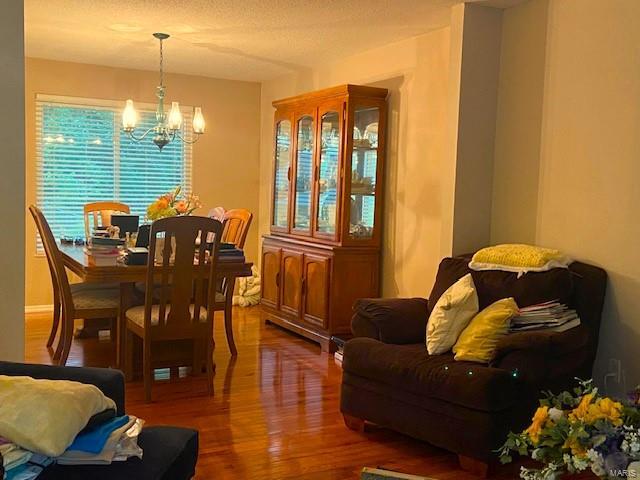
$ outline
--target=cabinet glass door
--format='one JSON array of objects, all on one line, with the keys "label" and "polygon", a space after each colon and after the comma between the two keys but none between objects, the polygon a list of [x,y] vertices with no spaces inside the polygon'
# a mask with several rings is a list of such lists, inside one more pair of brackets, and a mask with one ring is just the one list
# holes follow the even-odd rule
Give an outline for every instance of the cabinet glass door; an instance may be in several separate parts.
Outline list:
[{"label": "cabinet glass door", "polygon": [[321,115],[320,119],[321,133],[321,144],[318,169],[318,177],[316,223],[316,231],[323,234],[334,235],[336,231],[338,192],[338,184],[341,131],[341,121],[339,111],[330,111]]},{"label": "cabinet glass door", "polygon": [[349,234],[350,238],[357,239],[371,239],[373,235],[376,201],[376,187],[378,152],[378,129],[380,113],[378,107],[356,107],[354,114],[353,147],[351,165],[351,176]]},{"label": "cabinet glass door", "polygon": [[288,212],[290,180],[290,159],[291,131],[291,122],[288,120],[283,120],[278,122],[276,126],[275,165],[273,211],[273,225],[277,227],[286,229],[288,226]]},{"label": "cabinet glass door", "polygon": [[294,204],[294,223],[293,228],[297,230],[310,231],[313,162],[314,142],[314,118],[308,114],[299,118],[297,122],[296,165],[295,197]]}]

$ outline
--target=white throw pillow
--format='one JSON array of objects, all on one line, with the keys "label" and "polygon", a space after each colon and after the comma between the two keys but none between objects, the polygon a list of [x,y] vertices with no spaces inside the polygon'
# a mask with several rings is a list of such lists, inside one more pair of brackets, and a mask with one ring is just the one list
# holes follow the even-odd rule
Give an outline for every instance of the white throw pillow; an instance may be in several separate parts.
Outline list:
[{"label": "white throw pillow", "polygon": [[436,355],[449,352],[456,342],[459,336],[479,310],[478,297],[471,274],[466,274],[444,292],[434,307],[429,317],[427,325],[426,342],[427,350],[430,355]]}]

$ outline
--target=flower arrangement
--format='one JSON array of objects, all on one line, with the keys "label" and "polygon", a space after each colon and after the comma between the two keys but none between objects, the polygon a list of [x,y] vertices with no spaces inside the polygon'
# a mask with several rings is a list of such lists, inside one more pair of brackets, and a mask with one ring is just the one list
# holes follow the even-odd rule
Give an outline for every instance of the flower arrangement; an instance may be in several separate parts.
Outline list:
[{"label": "flower arrangement", "polygon": [[598,477],[604,479],[639,478],[640,464],[634,462],[640,461],[640,387],[630,394],[628,403],[624,404],[600,395],[592,380],[580,381],[573,393],[563,392],[557,396],[548,392],[533,416],[531,425],[521,433],[510,433],[506,442],[498,451],[502,464],[512,461],[512,451],[522,455],[530,455],[532,459],[542,462],[545,466],[540,469],[521,468],[520,477],[527,480],[549,480],[559,478],[563,472],[576,473],[590,469]]},{"label": "flower arrangement", "polygon": [[202,206],[197,195],[190,194],[186,195],[182,194],[182,187],[178,186],[174,191],[162,195],[155,201],[150,204],[147,208],[147,219],[154,221],[163,218],[182,215],[190,215],[193,211]]}]

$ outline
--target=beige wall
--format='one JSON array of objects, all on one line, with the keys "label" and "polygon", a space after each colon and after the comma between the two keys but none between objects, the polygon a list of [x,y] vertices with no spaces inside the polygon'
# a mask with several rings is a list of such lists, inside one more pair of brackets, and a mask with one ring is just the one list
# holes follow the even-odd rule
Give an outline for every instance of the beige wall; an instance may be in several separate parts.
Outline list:
[{"label": "beige wall", "polygon": [[[207,132],[193,148],[193,191],[199,194],[204,205],[200,213],[205,214],[211,207],[222,205],[228,208],[244,207],[258,213],[260,113],[260,85],[256,83],[214,79],[187,75],[167,74],[165,80],[169,102],[174,99],[186,105],[202,106],[207,124]],[[27,173],[26,190],[28,203],[36,203],[35,132],[35,97],[37,93],[116,100],[131,98],[135,101],[155,103],[156,72],[151,72],[28,58],[26,62],[26,125]],[[45,258],[35,256],[35,227],[29,217],[26,227],[26,305],[51,305],[51,284]],[[246,253],[249,260],[257,260],[257,225],[253,226],[247,239]]]},{"label": "beige wall", "polygon": [[[535,238],[535,243],[559,248],[578,259],[600,265],[607,270],[610,279],[594,376],[601,385],[610,358],[621,359],[626,375],[628,389],[640,382],[640,366],[637,353],[640,340],[640,252],[638,248],[640,205],[640,34],[637,23],[640,16],[640,2],[633,0],[602,2],[598,0],[557,0],[549,2],[544,62],[540,46],[546,6],[536,0],[518,7],[523,15],[505,15],[505,32],[522,27],[520,35],[513,35],[512,42],[525,42],[512,48],[531,58],[531,63],[515,57],[503,65],[502,79],[511,78],[522,83],[503,90],[496,151],[502,156],[501,165],[511,161],[510,173],[496,172],[496,187],[512,180],[509,192],[494,190],[495,198],[523,204],[502,215],[494,209],[493,230],[496,239],[505,240]],[[538,127],[537,107],[526,94],[540,95],[540,75],[544,75],[540,142],[536,142]],[[516,164],[524,162],[526,175],[520,175]],[[523,129],[531,125],[531,138],[527,138]],[[537,157],[539,160],[539,181],[535,178]],[[524,83],[524,75],[532,75],[528,83]],[[520,186],[526,195],[518,196]],[[518,107],[517,98],[525,104]],[[526,140],[516,144],[518,137]],[[529,28],[523,28],[529,19]]]},{"label": "beige wall", "polygon": [[279,98],[345,83],[366,84],[388,88],[390,92],[389,101],[389,123],[387,165],[386,169],[383,253],[383,294],[391,296],[402,295],[426,296],[431,288],[443,246],[441,237],[445,183],[441,173],[444,169],[446,136],[449,47],[450,28],[445,28],[353,56],[333,64],[319,67],[309,71],[262,83],[262,122],[260,208],[260,234],[268,233],[272,174],[273,114],[272,101]]},{"label": "beige wall", "polygon": [[0,189],[4,205],[0,218],[3,229],[0,241],[0,359],[18,361],[24,359],[24,293],[23,288],[25,271],[23,262],[25,194],[24,188],[25,166],[24,137],[24,64],[23,1],[14,1],[5,3],[0,20],[0,102],[3,111],[0,117],[0,144],[3,150],[1,162]]},{"label": "beige wall", "polygon": [[542,124],[542,102],[544,88],[548,0],[530,0],[521,5],[504,11],[501,50],[501,65],[499,81],[498,112],[496,126],[491,233],[491,244],[510,242],[535,243],[540,160],[540,144]]}]

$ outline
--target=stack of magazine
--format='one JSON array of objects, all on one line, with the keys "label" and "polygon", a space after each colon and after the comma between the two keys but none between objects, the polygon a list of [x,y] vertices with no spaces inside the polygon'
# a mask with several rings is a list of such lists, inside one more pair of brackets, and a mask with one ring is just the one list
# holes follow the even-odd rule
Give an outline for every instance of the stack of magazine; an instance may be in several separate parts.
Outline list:
[{"label": "stack of magazine", "polygon": [[510,329],[511,332],[535,330],[543,329],[558,332],[563,332],[576,327],[581,323],[576,311],[556,300],[520,308],[519,314],[512,319]]}]

